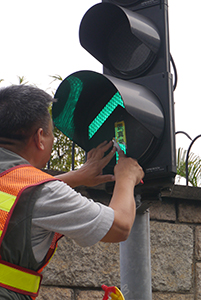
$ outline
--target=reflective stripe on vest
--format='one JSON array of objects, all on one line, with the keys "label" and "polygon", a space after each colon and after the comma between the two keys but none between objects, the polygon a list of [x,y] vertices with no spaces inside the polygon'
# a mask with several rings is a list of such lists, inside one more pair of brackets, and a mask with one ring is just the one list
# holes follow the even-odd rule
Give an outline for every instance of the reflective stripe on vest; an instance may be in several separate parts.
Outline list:
[{"label": "reflective stripe on vest", "polygon": [[37,297],[42,278],[42,275],[41,275],[36,272],[5,262],[1,260],[0,261],[0,286],[1,286],[8,289],[18,293],[27,294],[31,296]]},{"label": "reflective stripe on vest", "polygon": [[8,216],[8,214],[12,207],[16,199],[16,196],[11,195],[0,191],[0,237],[1,237],[6,220]]},{"label": "reflective stripe on vest", "polygon": [[[30,165],[19,165],[8,170],[0,174],[0,247],[6,232],[10,218],[21,194],[25,189],[29,187],[38,185],[42,183],[50,181],[55,179],[54,177],[39,170]],[[23,294],[36,297],[38,294],[42,277],[42,275],[37,272],[23,268],[19,266],[11,264],[7,262],[0,260],[0,286],[4,287],[10,290]],[[52,253],[48,259],[52,256],[53,252]],[[61,238],[61,235],[57,236]]]}]

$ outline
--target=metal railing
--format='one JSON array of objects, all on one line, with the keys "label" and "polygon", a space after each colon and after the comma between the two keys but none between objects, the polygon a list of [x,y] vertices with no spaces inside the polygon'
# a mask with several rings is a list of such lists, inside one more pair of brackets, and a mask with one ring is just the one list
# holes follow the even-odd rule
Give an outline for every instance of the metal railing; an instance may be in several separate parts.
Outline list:
[{"label": "metal railing", "polygon": [[191,142],[188,148],[185,161],[185,165],[186,177],[186,186],[188,186],[188,181],[189,183],[188,176],[189,178],[188,162],[190,151],[193,145],[197,139],[201,137],[201,135],[196,136],[192,141],[192,139],[186,132],[182,131],[178,131],[174,134],[178,134],[181,133],[186,135],[191,141]]}]

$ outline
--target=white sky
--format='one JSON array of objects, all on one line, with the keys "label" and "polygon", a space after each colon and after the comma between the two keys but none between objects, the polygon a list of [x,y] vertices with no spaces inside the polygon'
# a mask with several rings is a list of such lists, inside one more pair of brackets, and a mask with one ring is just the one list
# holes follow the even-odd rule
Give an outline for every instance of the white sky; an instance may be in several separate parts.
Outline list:
[{"label": "white sky", "polygon": [[[0,20],[1,36],[1,46],[0,51],[1,55],[0,74],[0,78],[5,80],[0,86],[18,82],[17,76],[25,76],[28,81],[35,84],[39,87],[46,89],[50,86],[51,79],[48,75],[54,75],[58,74],[64,78],[76,71],[87,69],[102,72],[102,66],[88,53],[80,46],[78,35],[80,21],[87,10],[92,6],[101,1],[91,0],[80,0],[76,1],[64,0],[37,0],[33,1],[27,0],[7,0],[1,2],[1,16]],[[200,121],[201,97],[200,93],[201,49],[200,37],[201,19],[200,15],[201,7],[201,1],[197,0],[195,5],[189,5],[189,0],[169,0],[170,50],[176,64],[178,73],[178,85],[174,94],[175,106],[175,110],[176,130],[186,131],[193,138],[201,134]],[[180,134],[176,136],[177,147],[188,148],[190,141],[184,136]],[[192,151],[201,156],[201,137],[193,147]]]}]

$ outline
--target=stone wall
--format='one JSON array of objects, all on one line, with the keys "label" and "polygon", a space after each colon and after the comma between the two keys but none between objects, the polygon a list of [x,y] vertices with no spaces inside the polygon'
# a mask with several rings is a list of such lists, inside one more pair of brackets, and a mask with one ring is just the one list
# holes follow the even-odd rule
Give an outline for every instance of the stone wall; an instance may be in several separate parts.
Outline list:
[{"label": "stone wall", "polygon": [[[150,214],[151,255],[152,273],[152,296],[153,300],[201,300],[201,201],[173,199],[165,199],[164,197],[163,201],[157,201],[149,208]],[[88,248],[82,248],[77,245],[70,239],[64,238],[59,243],[58,249],[54,257],[46,268],[43,274],[43,283],[38,300],[53,300],[64,299],[69,300],[102,299],[104,293],[101,289],[102,284],[120,286],[119,244],[106,244],[100,243]]]}]

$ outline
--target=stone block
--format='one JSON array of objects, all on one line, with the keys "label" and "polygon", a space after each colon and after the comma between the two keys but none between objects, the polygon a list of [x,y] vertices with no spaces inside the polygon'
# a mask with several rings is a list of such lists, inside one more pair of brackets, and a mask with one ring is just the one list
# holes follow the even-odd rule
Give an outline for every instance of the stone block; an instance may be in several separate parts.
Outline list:
[{"label": "stone block", "polygon": [[186,202],[181,202],[178,206],[178,218],[179,222],[196,223],[201,223],[201,207],[200,202],[194,203],[195,204],[190,204]]},{"label": "stone block", "polygon": [[66,288],[50,287],[41,286],[40,290],[39,295],[37,298],[37,300],[59,300],[63,299],[67,300],[71,300],[73,299],[74,291],[71,289]]},{"label": "stone block", "polygon": [[150,219],[160,220],[171,221],[176,221],[176,214],[175,205],[172,201],[171,203],[169,202],[157,201],[152,204],[149,209],[150,215]]},{"label": "stone block", "polygon": [[197,260],[201,260],[201,226],[196,226],[195,231],[195,257]]},{"label": "stone block", "polygon": [[120,275],[119,252],[119,244],[112,244],[98,243],[91,247],[84,248],[79,246],[73,241],[64,237],[59,241],[56,253],[48,265],[43,272],[43,284],[46,285],[73,287],[99,287],[103,284],[120,286]]},{"label": "stone block", "polygon": [[196,300],[201,300],[201,263],[196,263]]},{"label": "stone block", "polygon": [[104,295],[104,291],[98,291],[88,290],[86,291],[77,291],[76,293],[75,300],[91,300],[89,299],[98,300],[102,300]]},{"label": "stone block", "polygon": [[173,293],[169,294],[155,293],[153,293],[152,296],[152,300],[171,300],[169,299],[174,300],[194,300],[194,294],[177,294]]},{"label": "stone block", "polygon": [[173,224],[167,223],[163,223],[151,221],[150,231],[151,239],[151,252],[152,274],[152,285],[153,291],[176,292],[186,292],[191,290],[193,277],[192,271],[193,263],[193,232],[192,228],[186,225]]}]

